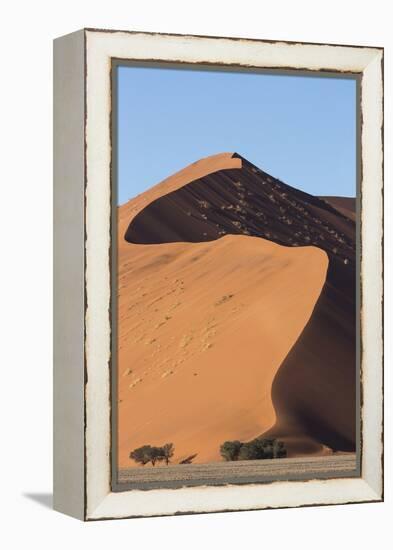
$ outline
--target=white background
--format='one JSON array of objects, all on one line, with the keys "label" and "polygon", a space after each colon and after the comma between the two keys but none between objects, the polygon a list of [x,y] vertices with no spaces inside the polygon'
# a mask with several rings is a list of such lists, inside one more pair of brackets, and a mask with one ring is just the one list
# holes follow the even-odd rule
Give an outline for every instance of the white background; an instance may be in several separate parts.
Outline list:
[{"label": "white background", "polygon": [[[0,417],[2,422],[1,437],[0,543],[3,548],[117,548],[204,549],[217,548],[338,549],[388,548],[392,543],[393,508],[391,471],[392,443],[391,431],[392,293],[391,262],[392,199],[391,180],[392,137],[392,34],[388,0],[361,1],[250,0],[232,1],[178,0],[133,2],[129,0],[78,0],[26,1],[2,3],[0,112],[1,138],[1,193],[0,210],[1,260],[0,279],[2,324]],[[52,479],[52,396],[52,265],[52,39],[83,27],[122,29],[385,46],[385,129],[386,287],[385,337],[386,341],[385,387],[386,399],[386,503],[285,510],[82,523],[50,510]]]}]

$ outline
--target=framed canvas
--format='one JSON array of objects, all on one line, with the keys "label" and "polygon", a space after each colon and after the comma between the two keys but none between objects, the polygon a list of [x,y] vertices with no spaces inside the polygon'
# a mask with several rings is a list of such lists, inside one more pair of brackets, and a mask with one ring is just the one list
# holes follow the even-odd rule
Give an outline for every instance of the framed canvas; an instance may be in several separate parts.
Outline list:
[{"label": "framed canvas", "polygon": [[87,29],[54,40],[54,509],[83,520],[91,520],[382,501],[383,489],[383,48]]}]

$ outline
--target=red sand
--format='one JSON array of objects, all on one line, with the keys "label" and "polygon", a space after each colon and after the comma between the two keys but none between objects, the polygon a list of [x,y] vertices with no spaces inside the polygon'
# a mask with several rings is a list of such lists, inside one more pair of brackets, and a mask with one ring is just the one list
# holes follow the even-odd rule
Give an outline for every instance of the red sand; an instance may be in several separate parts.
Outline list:
[{"label": "red sand", "polygon": [[354,222],[344,213],[348,206],[305,194],[274,179],[240,157],[225,153],[197,162],[120,207],[118,213],[119,300],[118,304],[119,430],[119,467],[129,467],[134,464],[128,457],[130,450],[144,444],[160,445],[169,441],[175,444],[175,462],[197,452],[194,462],[220,461],[219,444],[228,439],[248,440],[264,433],[285,439],[290,456],[334,450],[354,450],[355,432],[355,330],[354,297],[355,271]]}]

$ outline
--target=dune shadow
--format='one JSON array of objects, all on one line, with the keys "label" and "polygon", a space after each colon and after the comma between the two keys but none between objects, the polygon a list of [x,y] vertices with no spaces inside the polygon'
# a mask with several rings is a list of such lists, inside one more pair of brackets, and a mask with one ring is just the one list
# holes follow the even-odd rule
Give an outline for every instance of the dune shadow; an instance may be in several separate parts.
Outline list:
[{"label": "dune shadow", "polygon": [[[332,281],[339,268],[331,269],[332,277],[326,281],[311,317],[280,367],[273,381],[271,394],[277,417],[276,424],[263,435],[290,441],[297,440],[292,450],[293,443],[287,446],[292,455],[299,451],[305,452],[311,440],[319,443],[335,451],[356,452],[356,347],[355,302],[351,299],[350,290],[343,291],[344,284],[333,286]],[[341,281],[351,283],[343,276]],[[352,283],[355,284],[353,271]]]}]

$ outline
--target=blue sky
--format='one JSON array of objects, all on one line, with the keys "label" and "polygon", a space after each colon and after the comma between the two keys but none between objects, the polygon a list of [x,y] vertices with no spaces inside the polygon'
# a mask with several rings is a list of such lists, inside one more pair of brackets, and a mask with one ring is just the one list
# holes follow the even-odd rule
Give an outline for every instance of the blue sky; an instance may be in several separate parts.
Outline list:
[{"label": "blue sky", "polygon": [[118,203],[122,204],[187,165],[203,157],[226,151],[237,152],[262,169],[290,185],[315,195],[356,196],[356,83],[354,79],[261,74],[240,72],[211,71],[120,66],[118,70]]}]

